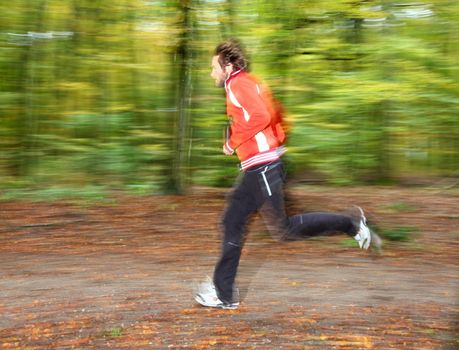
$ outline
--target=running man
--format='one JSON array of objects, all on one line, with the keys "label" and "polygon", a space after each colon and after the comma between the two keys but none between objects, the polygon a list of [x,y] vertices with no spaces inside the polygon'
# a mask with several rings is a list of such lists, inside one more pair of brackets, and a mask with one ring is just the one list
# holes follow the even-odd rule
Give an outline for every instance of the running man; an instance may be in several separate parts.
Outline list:
[{"label": "running man", "polygon": [[226,142],[223,146],[223,153],[229,156],[236,153],[240,161],[241,174],[228,199],[223,219],[223,238],[220,258],[215,268],[213,278],[201,284],[194,298],[202,306],[230,309],[236,309],[239,304],[235,286],[235,280],[241,253],[246,224],[250,216],[263,207],[263,214],[268,213],[269,221],[276,230],[281,233],[280,238],[286,240],[298,239],[323,235],[334,232],[341,232],[354,238],[362,249],[368,249],[372,242],[379,247],[381,243],[381,239],[368,228],[363,211],[359,208],[359,214],[356,218],[336,213],[324,212],[304,213],[287,218],[284,205],[283,187],[285,176],[281,158],[284,152],[285,133],[282,124],[282,112],[280,106],[276,103],[267,87],[261,85],[248,71],[248,62],[240,45],[235,41],[227,41],[217,46],[212,59],[212,69],[211,76],[215,81],[217,87],[224,87],[226,92],[227,113],[230,120]]}]

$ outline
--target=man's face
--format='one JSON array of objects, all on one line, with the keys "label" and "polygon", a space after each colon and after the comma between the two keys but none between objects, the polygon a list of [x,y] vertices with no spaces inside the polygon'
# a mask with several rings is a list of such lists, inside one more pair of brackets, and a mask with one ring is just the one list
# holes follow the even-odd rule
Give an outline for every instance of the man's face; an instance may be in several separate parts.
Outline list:
[{"label": "man's face", "polygon": [[219,87],[223,87],[225,82],[225,81],[231,72],[232,70],[232,65],[230,64],[224,67],[224,70],[220,65],[220,64],[218,60],[219,56],[213,56],[212,61],[212,67],[211,76],[215,81],[216,86]]}]

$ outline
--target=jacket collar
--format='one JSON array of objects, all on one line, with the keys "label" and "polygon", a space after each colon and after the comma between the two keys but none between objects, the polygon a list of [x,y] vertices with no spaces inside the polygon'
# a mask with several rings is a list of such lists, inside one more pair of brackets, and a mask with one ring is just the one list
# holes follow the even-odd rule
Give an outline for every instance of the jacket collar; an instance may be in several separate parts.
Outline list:
[{"label": "jacket collar", "polygon": [[225,81],[225,90],[229,81],[230,80],[235,76],[242,72],[243,70],[244,69],[240,69],[236,71],[234,71],[232,72]]}]

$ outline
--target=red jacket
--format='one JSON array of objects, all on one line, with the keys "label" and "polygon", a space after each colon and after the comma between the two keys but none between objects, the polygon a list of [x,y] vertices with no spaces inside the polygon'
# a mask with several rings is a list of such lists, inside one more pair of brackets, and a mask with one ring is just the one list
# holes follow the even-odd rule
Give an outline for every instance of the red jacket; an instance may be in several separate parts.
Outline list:
[{"label": "red jacket", "polygon": [[231,120],[231,124],[225,145],[226,150],[233,154],[235,150],[241,162],[241,169],[244,170],[253,166],[271,162],[278,159],[285,151],[282,145],[285,140],[285,133],[282,127],[282,111],[280,105],[275,102],[268,88],[259,84],[257,80],[251,75],[245,71],[241,70],[232,73],[225,83],[225,88],[227,95],[227,114]]}]

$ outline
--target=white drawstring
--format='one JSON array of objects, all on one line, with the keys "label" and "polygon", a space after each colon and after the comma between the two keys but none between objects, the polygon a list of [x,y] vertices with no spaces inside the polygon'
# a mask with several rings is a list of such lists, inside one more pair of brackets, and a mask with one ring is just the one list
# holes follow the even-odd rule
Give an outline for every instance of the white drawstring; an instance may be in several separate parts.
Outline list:
[{"label": "white drawstring", "polygon": [[272,196],[272,193],[268,182],[265,174],[269,167],[268,165],[267,167],[265,167],[264,171],[261,172],[263,178],[268,192],[269,197],[270,196]]}]

